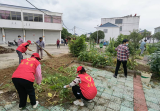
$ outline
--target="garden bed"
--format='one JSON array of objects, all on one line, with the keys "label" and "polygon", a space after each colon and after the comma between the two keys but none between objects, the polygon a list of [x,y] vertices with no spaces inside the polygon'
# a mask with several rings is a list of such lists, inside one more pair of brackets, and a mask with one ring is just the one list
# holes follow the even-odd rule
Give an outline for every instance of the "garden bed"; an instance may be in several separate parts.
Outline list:
[{"label": "garden bed", "polygon": [[[37,100],[39,100],[41,105],[46,106],[56,104],[61,104],[68,101],[71,102],[73,98],[72,98],[73,96],[71,92],[71,89],[64,90],[63,87],[63,85],[69,84],[72,80],[70,80],[76,77],[76,72],[75,68],[70,69],[72,68],[63,69],[66,67],[76,59],[69,54],[67,54],[60,57],[57,57],[50,59],[42,61],[41,62],[42,68],[42,72],[43,80],[41,85],[39,86],[35,84],[34,85],[37,98]],[[10,102],[14,100],[18,101],[18,96],[16,98],[12,99],[7,99],[13,95],[11,94],[16,93],[16,95],[18,95],[15,88],[13,84],[11,79],[12,75],[16,69],[18,67],[17,66],[13,67],[12,67],[0,70],[1,74],[0,77],[0,90],[2,90],[6,93],[0,94],[0,99],[6,99],[4,100]],[[50,97],[49,98],[48,93],[52,93],[52,97]],[[1,84],[2,82],[3,84],[2,86]],[[66,96],[67,94],[67,98]],[[67,80],[64,80],[65,79]]]}]

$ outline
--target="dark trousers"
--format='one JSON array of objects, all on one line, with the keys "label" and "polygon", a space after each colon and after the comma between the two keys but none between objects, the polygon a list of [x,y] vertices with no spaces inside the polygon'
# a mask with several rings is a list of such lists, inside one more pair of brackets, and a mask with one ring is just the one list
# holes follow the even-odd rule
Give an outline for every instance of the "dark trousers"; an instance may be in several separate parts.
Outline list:
[{"label": "dark trousers", "polygon": [[118,74],[118,71],[121,64],[122,63],[123,64],[124,72],[125,76],[127,76],[127,61],[121,61],[117,60],[117,63],[115,72],[115,76],[119,75]]},{"label": "dark trousers", "polygon": [[76,99],[85,99],[83,100],[90,101],[84,97],[81,91],[79,86],[75,85],[77,86],[73,86],[72,89],[74,96],[75,94]]},{"label": "dark trousers", "polygon": [[20,100],[19,107],[25,107],[26,105],[27,100],[27,96],[28,94],[31,102],[31,105],[35,105],[36,103],[35,90],[33,86],[33,82],[31,82],[27,80],[19,78],[12,78],[12,80],[16,89],[17,89],[19,96]]},{"label": "dark trousers", "polygon": [[19,63],[20,65],[21,61],[23,58],[22,52],[21,52],[17,50],[15,51],[17,52],[19,59]]},{"label": "dark trousers", "polygon": [[60,44],[57,44],[57,49],[59,47],[60,49]]}]

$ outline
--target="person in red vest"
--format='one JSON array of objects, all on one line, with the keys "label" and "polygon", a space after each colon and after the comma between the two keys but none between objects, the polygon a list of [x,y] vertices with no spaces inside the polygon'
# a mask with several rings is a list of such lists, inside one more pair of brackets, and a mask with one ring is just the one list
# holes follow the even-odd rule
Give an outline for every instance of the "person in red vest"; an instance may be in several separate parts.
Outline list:
[{"label": "person in red vest", "polygon": [[34,53],[34,50],[31,50],[29,47],[29,46],[31,43],[31,41],[29,39],[27,42],[21,44],[21,46],[20,44],[16,50],[17,53],[19,58],[19,63],[20,65],[22,58],[23,60],[23,57],[22,53],[24,53],[28,50],[27,49],[30,51],[33,51]]},{"label": "person in red vest", "polygon": [[37,53],[33,53],[30,58],[23,59],[21,63],[13,74],[12,76],[12,80],[16,89],[18,92],[20,100],[19,107],[19,109],[21,109],[26,106],[27,96],[28,94],[31,102],[31,106],[32,104],[33,108],[36,108],[39,103],[40,102],[36,101],[35,92],[35,90],[33,86],[35,78],[38,85],[42,84],[41,83],[42,78],[41,71],[41,66],[39,60],[41,60],[39,54]]},{"label": "person in red vest", "polygon": [[[75,80],[70,83],[69,85],[65,85],[64,88],[67,88],[72,87],[73,94],[74,94],[77,100],[73,102],[76,105],[84,106],[84,104],[82,100],[80,99],[83,99],[89,102],[92,102],[92,100],[97,94],[97,90],[94,82],[92,77],[86,73],[85,69],[83,68],[85,67],[79,66],[77,69],[78,76],[77,76]],[[76,85],[80,84],[79,85],[79,86]]]}]

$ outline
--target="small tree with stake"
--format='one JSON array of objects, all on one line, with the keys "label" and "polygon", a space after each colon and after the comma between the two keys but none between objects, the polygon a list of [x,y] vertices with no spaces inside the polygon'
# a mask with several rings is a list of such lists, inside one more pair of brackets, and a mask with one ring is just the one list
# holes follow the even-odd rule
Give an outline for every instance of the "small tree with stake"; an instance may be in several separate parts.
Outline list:
[{"label": "small tree with stake", "polygon": [[138,30],[133,30],[133,32],[130,32],[129,39],[130,40],[129,47],[132,47],[132,50],[131,59],[133,63],[132,66],[134,70],[135,68],[135,62],[134,64],[135,60],[136,52],[138,49],[140,44],[140,40],[144,37],[142,36],[141,35]]}]

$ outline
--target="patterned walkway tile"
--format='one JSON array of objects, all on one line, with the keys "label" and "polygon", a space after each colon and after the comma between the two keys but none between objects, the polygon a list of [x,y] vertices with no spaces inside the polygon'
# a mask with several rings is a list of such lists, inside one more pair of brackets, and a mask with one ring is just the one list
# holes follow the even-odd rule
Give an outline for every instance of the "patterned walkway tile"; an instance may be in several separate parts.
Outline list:
[{"label": "patterned walkway tile", "polygon": [[121,107],[121,105],[119,104],[113,103],[115,102],[110,102],[108,106],[108,108],[113,109],[115,111],[119,111]]},{"label": "patterned walkway tile", "polygon": [[133,111],[133,109],[132,108],[124,107],[126,106],[121,106],[121,107],[120,111]]},{"label": "patterned walkway tile", "polygon": [[134,111],[148,111],[147,106],[144,106],[140,104],[136,103],[134,103]]},{"label": "patterned walkway tile", "polygon": [[123,100],[122,103],[122,105],[126,107],[134,109],[133,108],[133,101]]},{"label": "patterned walkway tile", "polygon": [[94,111],[106,111],[106,107],[102,106],[95,106],[93,110]]},{"label": "patterned walkway tile", "polygon": [[1,105],[0,107],[0,111],[6,111]]},{"label": "patterned walkway tile", "polygon": [[151,108],[155,110],[160,111],[160,106],[159,108],[160,105],[147,101],[146,100],[147,106],[147,107]]}]

